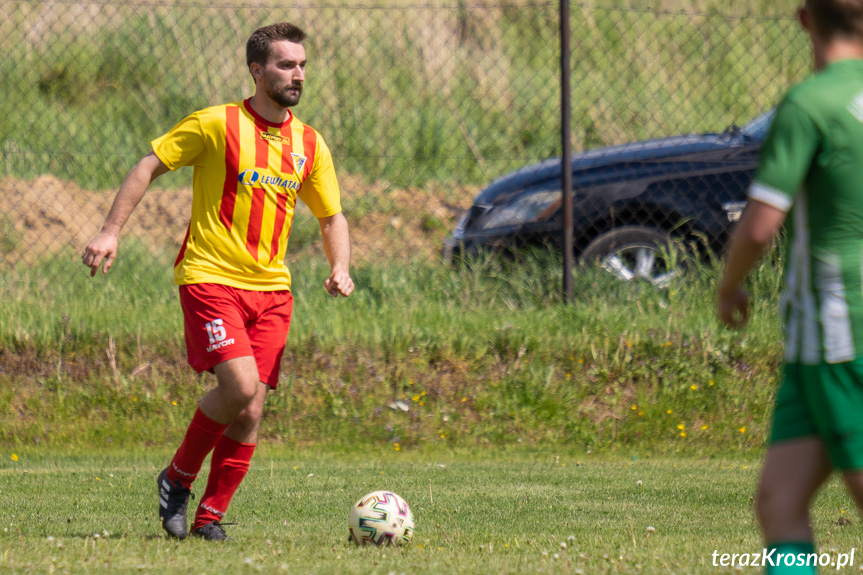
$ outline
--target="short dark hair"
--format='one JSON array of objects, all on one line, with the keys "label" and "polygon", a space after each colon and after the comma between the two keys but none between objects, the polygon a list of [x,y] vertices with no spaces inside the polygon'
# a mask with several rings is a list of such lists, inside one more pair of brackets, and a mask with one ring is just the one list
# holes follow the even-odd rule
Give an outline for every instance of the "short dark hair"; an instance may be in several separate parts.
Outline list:
[{"label": "short dark hair", "polygon": [[805,0],[805,7],[811,16],[812,23],[818,33],[825,38],[829,39],[837,36],[863,40],[863,0]]},{"label": "short dark hair", "polygon": [[266,65],[270,55],[270,48],[273,43],[277,41],[286,40],[295,43],[302,43],[306,37],[306,33],[300,28],[293,24],[284,22],[273,24],[256,29],[249,38],[246,45],[246,52],[247,66],[251,66],[252,63],[257,63],[261,65]]}]

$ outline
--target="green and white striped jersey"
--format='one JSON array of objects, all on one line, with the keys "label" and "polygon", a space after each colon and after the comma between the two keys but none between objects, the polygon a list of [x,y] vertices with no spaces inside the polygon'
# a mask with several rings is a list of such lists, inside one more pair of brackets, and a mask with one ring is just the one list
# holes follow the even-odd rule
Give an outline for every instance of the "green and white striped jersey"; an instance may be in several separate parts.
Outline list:
[{"label": "green and white striped jersey", "polygon": [[762,150],[758,169],[748,196],[790,213],[784,225],[788,247],[785,269],[785,289],[781,304],[785,327],[785,361],[814,365],[821,362],[840,363],[863,356],[863,60],[850,59],[834,62],[791,89],[778,107],[772,127]]}]

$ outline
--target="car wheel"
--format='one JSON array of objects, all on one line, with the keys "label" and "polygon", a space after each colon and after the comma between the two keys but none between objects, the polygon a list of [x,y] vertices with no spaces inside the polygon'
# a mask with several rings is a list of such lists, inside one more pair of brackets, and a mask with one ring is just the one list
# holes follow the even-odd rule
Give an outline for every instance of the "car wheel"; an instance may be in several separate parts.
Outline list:
[{"label": "car wheel", "polygon": [[601,267],[618,278],[625,281],[645,280],[657,287],[666,287],[673,278],[679,276],[682,270],[683,259],[675,258],[673,264],[668,257],[672,252],[672,246],[668,234],[653,228],[638,226],[626,226],[605,232],[590,242],[581,255],[582,261],[586,263],[598,262]]}]

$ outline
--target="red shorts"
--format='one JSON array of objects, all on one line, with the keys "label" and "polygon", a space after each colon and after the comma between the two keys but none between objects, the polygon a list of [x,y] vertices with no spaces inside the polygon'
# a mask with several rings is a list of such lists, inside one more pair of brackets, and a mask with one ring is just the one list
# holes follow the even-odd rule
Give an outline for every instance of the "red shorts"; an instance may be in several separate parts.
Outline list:
[{"label": "red shorts", "polygon": [[260,380],[275,389],[278,383],[280,362],[284,349],[291,319],[293,299],[290,291],[251,291],[218,284],[204,283],[179,286],[180,300],[184,315],[185,337],[189,365],[198,372],[209,371],[217,364],[236,357],[253,356],[257,364]]}]

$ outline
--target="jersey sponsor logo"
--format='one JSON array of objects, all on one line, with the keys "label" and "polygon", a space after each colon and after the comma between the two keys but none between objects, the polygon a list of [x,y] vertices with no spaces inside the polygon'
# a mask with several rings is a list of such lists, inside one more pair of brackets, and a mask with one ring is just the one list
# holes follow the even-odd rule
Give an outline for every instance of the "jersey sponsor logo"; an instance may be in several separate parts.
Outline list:
[{"label": "jersey sponsor logo", "polygon": [[290,153],[294,161],[295,168],[298,173],[302,173],[303,168],[307,160],[307,157],[294,153]]},{"label": "jersey sponsor logo", "polygon": [[260,132],[261,139],[269,141],[280,142],[289,145],[290,143],[290,138],[279,134],[272,134],[268,132]]},{"label": "jersey sponsor logo", "polygon": [[293,180],[277,176],[265,175],[255,170],[245,170],[239,173],[238,179],[239,183],[246,186],[258,186],[269,185],[296,191],[300,189],[300,184]]}]

